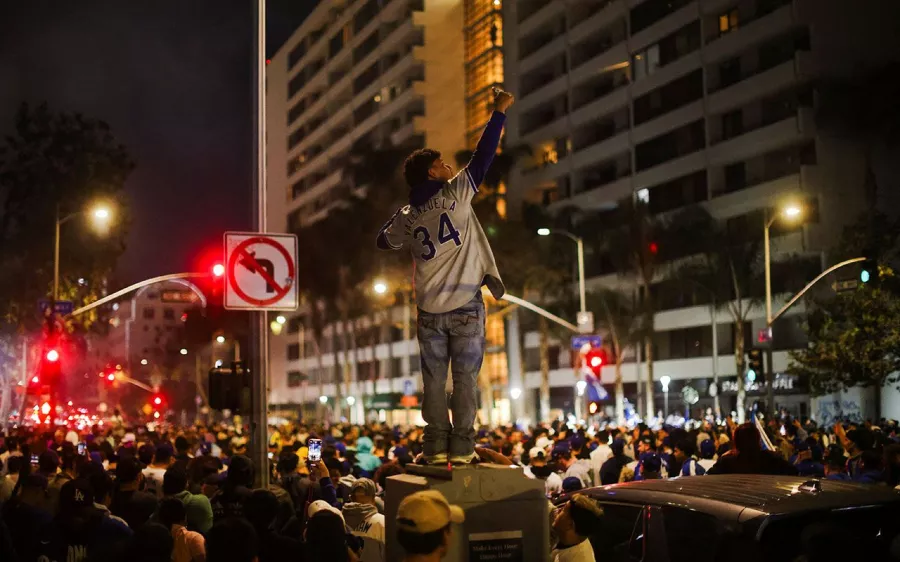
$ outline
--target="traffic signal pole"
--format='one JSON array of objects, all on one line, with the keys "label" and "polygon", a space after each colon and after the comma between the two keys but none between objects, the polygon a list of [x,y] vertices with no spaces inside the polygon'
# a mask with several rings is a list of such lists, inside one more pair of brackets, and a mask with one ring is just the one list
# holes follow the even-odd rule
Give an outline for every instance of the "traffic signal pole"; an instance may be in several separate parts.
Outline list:
[{"label": "traffic signal pole", "polygon": [[[256,486],[264,489],[268,487],[269,474],[267,452],[268,366],[268,324],[266,311],[251,312],[251,344],[255,344],[250,356],[252,362],[251,373],[253,380],[250,432],[250,440],[252,460],[255,467]],[[254,95],[256,104],[255,121],[256,128],[255,147],[256,176],[254,198],[257,209],[255,225],[258,232],[263,233],[267,231],[267,192],[265,167],[266,157],[265,65],[266,15],[265,0],[257,0],[255,62],[256,81]]]}]

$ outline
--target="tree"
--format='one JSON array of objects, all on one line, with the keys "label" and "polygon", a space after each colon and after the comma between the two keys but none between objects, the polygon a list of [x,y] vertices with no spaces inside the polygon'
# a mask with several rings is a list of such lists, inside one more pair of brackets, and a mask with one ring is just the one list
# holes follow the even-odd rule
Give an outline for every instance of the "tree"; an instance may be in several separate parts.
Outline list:
[{"label": "tree", "polygon": [[124,247],[128,223],[127,210],[120,198],[125,182],[134,166],[125,147],[119,143],[106,123],[77,113],[53,112],[45,104],[34,108],[23,104],[15,117],[13,134],[7,136],[0,150],[2,157],[0,164],[0,246],[0,313],[7,324],[20,328],[35,329],[40,319],[36,317],[35,303],[50,293],[53,274],[53,241],[57,213],[62,217],[84,209],[94,201],[115,202],[116,223],[107,235],[99,238],[79,227],[75,221],[66,224],[61,255],[60,274],[61,296],[75,300],[79,305],[95,300],[105,291],[105,283]]},{"label": "tree", "polygon": [[589,294],[589,301],[599,300],[601,312],[598,316],[598,326],[607,332],[612,352],[615,371],[615,411],[616,419],[619,424],[625,424],[624,399],[624,387],[622,375],[622,367],[626,354],[634,346],[639,344],[645,337],[641,314],[635,307],[632,298],[617,291],[602,289]]},{"label": "tree", "polygon": [[815,309],[810,318],[808,329],[810,342],[808,348],[790,352],[792,362],[788,368],[788,373],[809,377],[811,392],[817,395],[848,389],[854,386],[873,387],[880,390],[884,385],[900,383],[900,300],[894,291],[863,285],[855,290],[815,301]]}]

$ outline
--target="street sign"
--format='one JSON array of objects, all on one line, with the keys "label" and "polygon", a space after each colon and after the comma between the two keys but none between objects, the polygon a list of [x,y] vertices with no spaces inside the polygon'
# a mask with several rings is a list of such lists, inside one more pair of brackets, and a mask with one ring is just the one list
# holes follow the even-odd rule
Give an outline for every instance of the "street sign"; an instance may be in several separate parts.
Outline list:
[{"label": "street sign", "polygon": [[589,311],[578,312],[577,317],[577,324],[579,333],[584,334],[589,334],[594,331],[594,319],[593,312]]},{"label": "street sign", "polygon": [[847,280],[835,281],[832,285],[833,290],[836,292],[842,292],[856,289],[859,285],[859,281],[856,279],[849,279]]},{"label": "street sign", "polygon": [[589,344],[593,348],[598,348],[602,346],[602,337],[599,335],[580,335],[578,336],[573,336],[571,340],[572,349],[577,351],[581,349],[585,344]]},{"label": "street sign", "polygon": [[415,389],[413,381],[409,380],[405,380],[403,383],[403,392],[404,396],[411,396],[415,394]]},{"label": "street sign", "polygon": [[[63,316],[71,314],[74,310],[74,303],[71,301],[55,301],[53,308],[54,313]],[[45,315],[51,305],[51,301],[48,299],[42,299],[38,301],[38,309],[41,316]]]},{"label": "street sign", "polygon": [[298,303],[298,292],[296,277],[297,236],[289,234],[272,234],[228,232],[225,236],[225,252],[226,257],[224,303],[225,309],[236,310],[266,310],[279,311],[296,310]]}]

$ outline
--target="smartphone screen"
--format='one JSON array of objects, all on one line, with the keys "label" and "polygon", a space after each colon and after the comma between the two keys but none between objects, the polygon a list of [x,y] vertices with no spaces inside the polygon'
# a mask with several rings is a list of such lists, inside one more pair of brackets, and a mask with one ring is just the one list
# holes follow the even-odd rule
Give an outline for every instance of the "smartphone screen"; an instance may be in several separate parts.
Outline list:
[{"label": "smartphone screen", "polygon": [[77,451],[78,455],[83,456],[86,454],[86,443],[84,442],[79,442],[77,446]]},{"label": "smartphone screen", "polygon": [[31,457],[31,461],[30,461],[33,466],[37,466],[39,463],[39,459],[38,455],[34,454],[32,454]]},{"label": "smartphone screen", "polygon": [[321,455],[322,443],[321,439],[314,439],[310,438],[308,442],[308,460],[311,462],[316,463],[321,461]]}]

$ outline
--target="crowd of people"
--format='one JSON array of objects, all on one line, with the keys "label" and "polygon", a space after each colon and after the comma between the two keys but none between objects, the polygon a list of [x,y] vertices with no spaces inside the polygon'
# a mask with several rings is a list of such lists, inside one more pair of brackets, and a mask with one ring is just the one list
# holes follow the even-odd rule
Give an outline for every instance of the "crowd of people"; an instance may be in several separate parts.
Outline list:
[{"label": "crowd of people", "polygon": [[[387,479],[422,459],[422,430],[377,425],[357,426],[341,424],[328,427],[298,424],[269,429],[270,487],[254,490],[254,465],[246,455],[248,443],[240,428],[197,426],[146,431],[121,425],[80,432],[63,429],[50,433],[24,428],[14,429],[0,442],[0,560],[16,562],[73,562],[119,560],[134,562],[271,562],[287,560],[380,562],[386,560],[385,488]],[[477,454],[483,461],[521,466],[526,477],[543,481],[548,498],[568,497],[552,516],[554,561],[594,560],[585,541],[599,525],[603,512],[579,489],[638,480],[734,473],[791,474],[891,486],[900,485],[900,430],[895,422],[838,424],[828,429],[796,420],[738,425],[728,419],[724,425],[698,421],[689,428],[614,427],[572,428],[559,422],[523,430],[511,426],[477,431]],[[400,506],[396,536],[406,552],[423,560],[438,560],[450,545],[449,528],[463,513],[437,493],[409,496]],[[309,462],[308,439],[322,439],[321,462]]]}]

